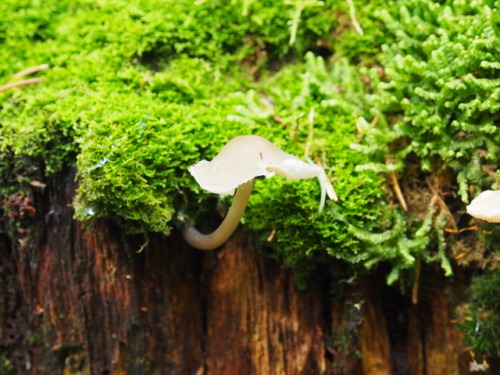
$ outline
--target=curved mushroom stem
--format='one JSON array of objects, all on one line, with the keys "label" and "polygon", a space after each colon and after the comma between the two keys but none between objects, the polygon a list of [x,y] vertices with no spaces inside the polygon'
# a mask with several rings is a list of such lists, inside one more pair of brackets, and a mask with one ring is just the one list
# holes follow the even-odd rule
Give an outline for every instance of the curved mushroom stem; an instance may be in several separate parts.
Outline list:
[{"label": "curved mushroom stem", "polygon": [[238,225],[247,205],[249,197],[251,193],[253,185],[253,178],[251,180],[239,186],[236,190],[233,202],[225,218],[218,228],[213,232],[209,234],[202,234],[192,226],[185,227],[182,231],[182,233],[185,239],[191,246],[201,250],[211,250],[216,248],[223,244],[232,234]]}]

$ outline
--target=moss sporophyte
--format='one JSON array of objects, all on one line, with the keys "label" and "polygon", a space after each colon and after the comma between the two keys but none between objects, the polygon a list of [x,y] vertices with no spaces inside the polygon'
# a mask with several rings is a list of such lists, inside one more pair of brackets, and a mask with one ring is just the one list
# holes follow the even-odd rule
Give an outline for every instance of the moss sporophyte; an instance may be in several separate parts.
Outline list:
[{"label": "moss sporophyte", "polygon": [[[245,135],[236,137],[229,141],[212,161],[203,160],[190,167],[190,172],[202,188],[210,192],[220,194],[235,194],[233,202],[224,220],[216,230],[209,234],[202,234],[192,226],[185,226],[183,230],[183,236],[190,245],[201,250],[211,250],[220,246],[229,238],[236,228],[244,212],[253,187],[253,179],[258,176],[272,177],[277,174],[291,180],[295,180],[318,177],[323,191],[325,191],[323,176],[325,172],[320,166],[307,163],[281,150],[265,138],[254,135]],[[334,191],[329,197],[336,199]]]}]

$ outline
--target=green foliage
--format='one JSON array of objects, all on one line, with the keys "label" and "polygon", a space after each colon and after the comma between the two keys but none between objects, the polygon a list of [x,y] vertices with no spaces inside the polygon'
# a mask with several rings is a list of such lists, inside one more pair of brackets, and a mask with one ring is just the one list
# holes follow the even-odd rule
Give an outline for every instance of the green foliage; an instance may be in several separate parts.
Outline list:
[{"label": "green foliage", "polygon": [[376,12],[381,9],[391,9],[394,7],[398,8],[398,3],[390,2],[379,0],[353,0],[352,3],[354,7],[354,15],[358,22],[362,32],[353,27],[353,15],[349,6],[349,0],[338,1],[334,4],[337,21],[334,31],[328,39],[330,45],[337,55],[347,58],[352,64],[371,65],[379,64],[377,57],[380,53],[380,49],[383,44],[393,43],[394,37],[386,32],[380,19],[375,16]]},{"label": "green foliage", "polygon": [[[83,1],[64,1],[45,4],[28,1],[9,1],[0,4],[0,37],[2,41],[0,52],[0,77],[7,77],[26,67],[46,63],[53,67],[43,75],[48,79],[45,84],[0,95],[2,106],[2,150],[11,147],[14,154],[23,153],[27,150],[44,160],[51,155],[45,152],[48,143],[76,151],[71,139],[81,131],[85,132],[87,124],[80,119],[96,100],[102,100],[112,93],[134,89],[143,82],[133,80],[142,77],[147,68],[157,71],[165,71],[176,76],[157,76],[152,91],[164,91],[164,85],[178,86],[175,95],[208,95],[217,91],[208,85],[195,89],[182,78],[183,71],[169,71],[171,64],[179,65],[178,60],[184,56],[203,59],[224,70],[224,75],[235,74],[231,68],[233,62],[251,58],[259,51],[270,59],[277,59],[295,51],[303,51],[314,43],[318,32],[324,32],[328,27],[327,19],[321,15],[322,7],[308,13],[308,19],[298,28],[296,45],[289,46],[288,14],[294,8],[285,2],[255,2],[246,16],[242,14],[242,4],[235,1],[123,1],[117,0],[98,3]],[[49,170],[57,170],[61,163],[55,160],[47,163]],[[55,149],[57,157],[67,161],[65,150]],[[163,95],[162,100],[173,100]],[[178,92],[184,89],[194,92]],[[187,98],[172,98],[181,101]]]},{"label": "green foliage", "polygon": [[[297,31],[295,45],[289,45],[290,31],[287,23],[294,6],[285,2],[266,1],[251,3],[244,12],[240,1],[126,1],[116,0],[96,3],[82,0],[41,3],[24,0],[20,1],[7,0],[0,4],[0,77],[6,78],[29,66],[48,63],[52,68],[39,74],[47,79],[43,83],[0,93],[0,179],[0,196],[2,200],[19,189],[27,189],[30,180],[42,180],[74,164],[75,156],[80,153],[81,177],[82,183],[78,214],[95,211],[97,215],[128,219],[146,220],[148,224],[138,227],[169,232],[165,224],[172,218],[172,191],[178,193],[177,186],[187,180],[155,182],[150,186],[155,193],[142,192],[141,187],[151,182],[152,174],[160,178],[183,174],[174,170],[182,161],[195,162],[192,146],[168,148],[171,152],[186,155],[184,159],[170,155],[163,161],[147,161],[147,167],[136,165],[138,172],[126,159],[115,158],[103,169],[107,172],[100,175],[98,169],[89,174],[87,170],[104,159],[103,147],[115,145],[117,137],[131,133],[143,124],[151,141],[146,141],[136,134],[127,135],[134,140],[121,146],[120,151],[129,152],[140,159],[132,147],[145,147],[157,154],[159,142],[177,140],[179,145],[187,144],[189,131],[195,131],[197,127],[207,127],[221,117],[209,111],[211,100],[239,88],[245,88],[249,79],[234,62],[249,64],[259,56],[259,66],[293,53],[305,50],[315,43],[318,34],[328,29],[331,20],[323,15],[324,6],[303,13]],[[178,122],[167,133],[151,137],[152,129],[171,125],[173,118]],[[207,116],[196,124],[188,123],[193,111]],[[215,130],[207,129],[208,138],[199,138],[204,144],[212,140]],[[115,185],[112,196],[95,191]],[[115,181],[120,165],[127,166]],[[214,146],[220,145],[227,136],[221,135],[221,141],[215,141]],[[151,206],[160,211],[152,214]]]},{"label": "green foliage", "polygon": [[[498,63],[500,51],[497,39],[499,18],[495,1],[477,1],[473,2],[453,1],[438,2],[426,0],[406,0],[393,7],[375,11],[374,16],[384,23],[388,37],[377,59],[384,68],[362,69],[369,88],[374,93],[369,97],[375,108],[363,114],[369,122],[377,121],[377,126],[363,125],[363,141],[359,144],[352,144],[353,148],[372,157],[369,163],[357,166],[356,170],[389,173],[396,171],[408,179],[416,179],[415,169],[421,178],[426,175],[441,176],[450,171],[459,187],[458,191],[463,201],[467,203],[469,187],[473,183],[481,189],[492,185],[499,160],[500,130]],[[376,236],[371,230],[356,236],[366,239],[368,253],[372,247],[384,254],[394,254],[397,248],[401,257],[387,278],[391,283],[400,277],[402,270],[412,268],[416,258],[429,262],[438,260],[447,275],[453,271],[446,255],[446,240],[443,231],[447,221],[444,211],[436,211],[430,201],[427,212],[389,213],[393,218],[393,229]],[[377,262],[378,254],[371,253],[369,259]]]},{"label": "green foliage", "polygon": [[459,327],[464,333],[464,344],[471,347],[473,352],[478,355],[491,356],[496,356],[500,351],[500,343],[498,339],[500,336],[500,300],[498,297],[500,294],[500,270],[496,269],[474,278],[470,288],[470,299],[465,312],[462,317],[462,322]]},{"label": "green foliage", "polygon": [[499,13],[495,11],[500,5],[498,1],[492,0],[469,1],[451,0],[441,3],[428,0],[408,0],[401,3],[398,12],[380,11],[377,14],[397,40],[393,43],[384,45],[381,59],[385,68],[386,79],[379,86],[380,101],[386,113],[403,113],[402,121],[398,121],[392,129],[394,140],[399,139],[401,157],[413,153],[419,157],[423,171],[437,171],[451,168],[457,175],[460,196],[464,202],[468,201],[468,184],[486,186],[492,182],[482,169],[484,165],[498,163],[500,152],[500,76]]},{"label": "green foliage", "polygon": [[[226,0],[170,1],[116,0],[97,3],[83,0],[51,2],[43,4],[26,0],[19,1],[7,0],[1,4],[1,25],[0,34],[7,48],[3,49],[3,54],[8,60],[18,60],[10,69],[14,71],[24,68],[23,63],[42,57],[53,60],[54,65],[76,63],[75,56],[92,72],[98,72],[100,67],[96,62],[119,63],[126,59],[137,58],[151,64],[160,64],[175,58],[180,54],[205,58],[211,61],[223,59],[227,62],[238,61],[254,53],[257,48],[265,49],[273,59],[281,57],[299,48],[307,49],[319,35],[327,32],[332,20],[324,14],[330,6],[329,2],[317,7],[308,7],[297,30],[296,47],[289,46],[290,31],[288,23],[294,10],[294,4],[286,1],[263,1],[253,2],[245,7],[244,1]],[[7,53],[17,49],[16,59]]]},{"label": "green foliage", "polygon": [[[429,211],[424,221],[406,222],[407,218],[398,210],[388,206],[384,199],[385,191],[383,185],[384,173],[358,167],[374,162],[382,163],[384,155],[373,156],[358,151],[359,130],[365,126],[370,127],[362,116],[382,116],[373,106],[373,97],[366,95],[360,72],[344,60],[337,61],[328,68],[322,59],[309,54],[306,57],[307,64],[297,72],[297,66],[285,68],[270,81],[261,83],[260,91],[274,104],[273,110],[265,115],[287,120],[280,122],[288,128],[289,138],[298,140],[296,155],[304,152],[308,139],[312,135],[311,151],[321,160],[328,174],[335,177],[335,187],[340,199],[339,204],[330,202],[324,211],[318,212],[314,196],[318,197],[317,182],[310,180],[299,183],[275,179],[258,182],[249,204],[249,210],[245,217],[245,224],[257,233],[261,246],[268,249],[271,254],[280,256],[285,263],[297,269],[311,265],[310,258],[325,262],[325,255],[367,268],[371,268],[383,261],[394,266],[387,282],[394,282],[403,270],[412,269],[417,258],[430,262],[440,260],[447,274],[451,274],[451,267],[445,255],[443,241],[437,241],[431,245],[431,238],[441,232],[444,225],[442,218],[434,222],[434,210]],[[314,125],[309,126],[306,115],[311,108],[315,109]],[[274,237],[271,243],[264,242],[272,232]],[[256,99],[248,107],[257,108]]]},{"label": "green foliage", "polygon": [[[353,262],[365,261],[370,257],[362,251],[362,241],[351,234],[353,227],[374,228],[380,217],[380,198],[383,193],[381,176],[371,172],[355,173],[356,164],[367,163],[368,157],[348,147],[357,137],[355,118],[351,113],[353,106],[335,87],[344,89],[353,97],[363,89],[355,69],[342,60],[329,72],[322,59],[309,54],[306,65],[290,66],[268,81],[262,81],[253,91],[231,93],[211,99],[184,100],[184,104],[166,104],[154,101],[157,94],[149,91],[161,80],[154,76],[135,99],[136,103],[124,115],[120,112],[113,116],[104,111],[104,106],[112,108],[124,102],[124,97],[115,95],[100,106],[94,107],[91,116],[93,120],[81,141],[82,148],[78,160],[79,174],[81,182],[77,208],[78,217],[103,216],[122,220],[131,231],[158,231],[168,234],[175,212],[186,211],[196,215],[195,205],[197,201],[187,187],[198,193],[198,201],[204,197],[187,171],[187,167],[202,158],[211,159],[226,141],[239,134],[254,133],[270,138],[280,147],[296,155],[304,154],[311,128],[306,115],[312,108],[316,108],[309,154],[321,159],[329,174],[336,177],[336,189],[342,200],[342,206],[330,203],[323,212],[318,213],[319,187],[317,180],[290,182],[278,177],[270,180],[257,181],[244,222],[253,232],[261,247],[265,245],[287,264],[296,268],[309,267],[305,259],[328,254]],[[396,251],[379,258],[386,260],[396,260],[400,251]],[[271,244],[264,241],[274,229],[276,236]],[[161,95],[173,96],[166,87]],[[207,82],[213,80],[206,71]],[[106,113],[106,117],[99,117],[99,113]],[[192,197],[186,204],[185,197]]]},{"label": "green foliage", "polygon": [[[190,217],[202,228],[214,198],[202,192],[186,169],[200,159],[211,159],[229,139],[242,134],[261,134],[284,150],[322,163],[340,198],[340,203],[328,202],[323,212],[318,211],[320,189],[316,180],[290,182],[280,178],[257,181],[243,222],[252,240],[260,248],[298,270],[306,270],[316,262],[330,263],[338,259],[368,270],[383,261],[392,265],[389,283],[414,267],[415,261],[440,262],[447,275],[452,271],[445,254],[444,216],[431,207],[419,216],[406,215],[387,199],[384,182],[389,172],[404,170],[409,155],[417,156],[425,170],[453,169],[465,198],[468,183],[484,184],[488,180],[481,167],[499,162],[498,67],[498,20],[494,1],[450,1],[408,0],[387,5],[387,11],[377,12],[386,3],[353,1],[364,35],[352,29],[348,2],[320,1],[186,0],[176,1],[116,0],[101,2],[82,0],[41,3],[24,0],[7,0],[0,3],[0,76],[6,78],[26,67],[48,62],[51,68],[38,74],[46,79],[43,83],[0,93],[0,199],[28,187],[31,180],[43,181],[68,167],[77,167],[79,188],[75,204],[76,216],[82,220],[105,216],[119,222],[130,232],[159,232],[168,235],[180,214]],[[310,52],[324,47],[339,52],[330,62]],[[385,68],[368,69],[378,63]]]},{"label": "green foliage", "polygon": [[8,356],[3,353],[0,353],[0,374],[6,375],[9,374],[13,373],[14,367],[11,362],[8,358]]}]

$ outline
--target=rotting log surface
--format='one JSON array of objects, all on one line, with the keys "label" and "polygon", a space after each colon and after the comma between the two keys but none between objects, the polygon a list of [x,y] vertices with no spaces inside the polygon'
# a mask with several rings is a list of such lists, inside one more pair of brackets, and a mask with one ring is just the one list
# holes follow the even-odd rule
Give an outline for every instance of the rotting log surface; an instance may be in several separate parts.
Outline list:
[{"label": "rotting log surface", "polygon": [[[41,191],[33,192],[33,199],[37,214],[22,224],[23,228],[14,240],[0,233],[0,374],[184,374],[203,375],[244,374],[266,375],[281,374],[406,374],[409,368],[412,374],[466,374],[467,360],[451,320],[454,302],[451,296],[435,288],[424,289],[420,305],[413,306],[408,298],[385,286],[382,277],[375,276],[356,285],[346,285],[347,294],[363,300],[362,305],[348,300],[339,301],[330,294],[331,281],[324,275],[314,275],[305,291],[296,290],[292,273],[275,262],[250,249],[241,236],[236,236],[219,251],[201,252],[190,248],[174,233],[169,239],[151,234],[147,247],[140,253],[136,252],[146,240],[140,236],[125,236],[118,227],[109,222],[100,220],[88,226],[74,220],[71,205],[75,190],[74,175],[69,174]],[[449,280],[443,279],[439,285],[446,286]]]}]

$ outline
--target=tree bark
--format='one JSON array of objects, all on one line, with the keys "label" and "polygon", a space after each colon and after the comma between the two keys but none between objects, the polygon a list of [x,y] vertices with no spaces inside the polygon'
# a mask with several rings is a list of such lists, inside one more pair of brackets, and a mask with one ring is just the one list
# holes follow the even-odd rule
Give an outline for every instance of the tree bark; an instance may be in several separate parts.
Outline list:
[{"label": "tree bark", "polygon": [[219,253],[213,253],[207,258],[209,272],[207,276],[207,333],[206,338],[207,372],[211,374],[320,374],[326,372],[323,311],[322,304],[324,297],[315,282],[307,291],[299,291],[295,288],[293,278],[290,273],[241,244],[241,240],[234,240]]},{"label": "tree bark", "polygon": [[361,351],[363,354],[363,373],[366,375],[388,375],[392,374],[389,337],[385,317],[383,313],[381,294],[382,289],[377,282],[366,280],[361,286],[362,293],[365,304],[365,312],[360,334],[361,336]]},{"label": "tree bark", "polygon": [[[445,368],[447,374],[463,374],[467,363],[458,335],[452,322],[454,300],[438,289],[423,291],[420,305],[412,306],[407,297],[394,288],[387,287],[382,277],[374,276],[358,285],[346,284],[347,298],[339,299],[330,293],[331,281],[327,273],[312,275],[306,290],[296,289],[293,273],[250,248],[243,235],[238,234],[220,249],[212,252],[201,252],[188,247],[176,232],[167,238],[152,234],[147,238],[125,235],[119,227],[104,219],[86,225],[74,220],[71,205],[75,190],[74,174],[70,173],[50,184],[46,189],[31,192],[36,216],[17,221],[18,229],[10,235],[0,234],[0,373],[27,374],[181,374],[206,375],[241,374],[255,375],[294,374],[405,374],[409,367],[413,374],[437,374]],[[394,308],[397,304],[405,334],[401,336],[394,327]],[[442,289],[450,282],[443,278],[438,285]]]}]

